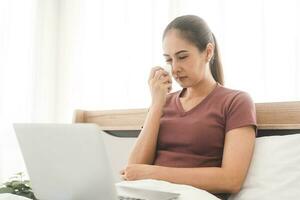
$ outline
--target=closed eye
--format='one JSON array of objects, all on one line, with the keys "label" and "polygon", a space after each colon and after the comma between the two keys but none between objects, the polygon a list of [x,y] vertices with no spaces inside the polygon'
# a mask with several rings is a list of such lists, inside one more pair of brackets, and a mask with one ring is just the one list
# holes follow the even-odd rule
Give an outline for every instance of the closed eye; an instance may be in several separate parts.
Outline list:
[{"label": "closed eye", "polygon": [[182,60],[188,57],[189,56],[182,56],[178,57],[180,60]]},{"label": "closed eye", "polygon": [[[184,56],[178,56],[177,59],[179,60],[183,60],[187,58],[189,56],[186,55]],[[166,63],[171,63],[172,61],[171,57],[170,59],[166,59],[166,61],[165,59]]]},{"label": "closed eye", "polygon": [[167,63],[171,63],[173,61],[170,59],[166,59],[165,62]]}]

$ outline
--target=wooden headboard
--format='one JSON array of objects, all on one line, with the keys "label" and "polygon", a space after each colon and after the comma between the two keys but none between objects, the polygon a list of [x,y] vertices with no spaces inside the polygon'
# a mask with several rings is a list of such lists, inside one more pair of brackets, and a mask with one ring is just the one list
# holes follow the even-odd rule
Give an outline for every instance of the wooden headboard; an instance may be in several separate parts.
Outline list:
[{"label": "wooden headboard", "polygon": [[[107,131],[139,131],[143,125],[147,113],[147,109],[124,109],[120,110],[113,110],[93,111],[75,110],[73,121],[75,123],[95,123],[99,125],[102,130]],[[300,130],[300,101],[294,101],[290,102],[281,102],[259,103],[255,103],[257,116],[258,130],[286,130],[295,129]]]}]

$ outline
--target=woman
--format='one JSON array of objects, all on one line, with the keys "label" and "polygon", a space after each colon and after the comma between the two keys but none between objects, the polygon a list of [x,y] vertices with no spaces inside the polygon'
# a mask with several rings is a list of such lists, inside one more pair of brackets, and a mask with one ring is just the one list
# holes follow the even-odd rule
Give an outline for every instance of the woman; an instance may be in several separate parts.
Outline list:
[{"label": "woman", "polygon": [[229,89],[223,86],[223,74],[216,39],[205,22],[197,16],[189,15],[176,18],[166,27],[163,36],[163,49],[166,62],[172,66],[172,75],[183,89],[173,93],[168,93],[171,88],[171,77],[162,67],[156,67],[152,69],[148,80],[153,102],[150,107],[142,130],[130,155],[127,168],[122,171],[122,177],[126,180],[153,179],[168,181],[173,183],[190,185],[208,191],[223,199],[227,198],[230,193],[238,193],[245,179],[250,163],[254,147],[256,131],[256,121],[255,106],[247,93],[241,91]]}]

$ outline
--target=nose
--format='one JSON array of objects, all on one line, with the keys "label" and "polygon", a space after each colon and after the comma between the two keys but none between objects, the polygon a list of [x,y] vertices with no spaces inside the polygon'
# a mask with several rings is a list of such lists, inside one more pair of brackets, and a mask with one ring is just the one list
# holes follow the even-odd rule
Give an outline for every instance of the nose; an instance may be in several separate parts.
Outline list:
[{"label": "nose", "polygon": [[173,74],[175,74],[181,71],[181,68],[179,63],[175,61],[173,61],[171,65]]}]

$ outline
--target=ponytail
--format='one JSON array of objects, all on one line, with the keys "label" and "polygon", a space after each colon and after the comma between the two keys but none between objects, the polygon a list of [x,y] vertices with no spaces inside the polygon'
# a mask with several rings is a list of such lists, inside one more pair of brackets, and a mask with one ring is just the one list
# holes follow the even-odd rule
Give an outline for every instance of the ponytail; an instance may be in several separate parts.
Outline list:
[{"label": "ponytail", "polygon": [[223,69],[220,57],[218,46],[216,39],[213,33],[212,34],[212,35],[214,43],[214,55],[209,64],[212,75],[216,82],[221,83],[219,84],[224,85],[224,78]]}]

